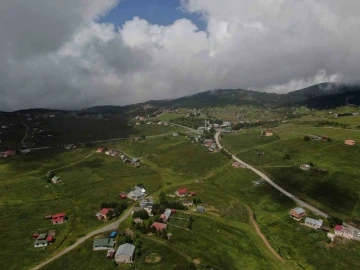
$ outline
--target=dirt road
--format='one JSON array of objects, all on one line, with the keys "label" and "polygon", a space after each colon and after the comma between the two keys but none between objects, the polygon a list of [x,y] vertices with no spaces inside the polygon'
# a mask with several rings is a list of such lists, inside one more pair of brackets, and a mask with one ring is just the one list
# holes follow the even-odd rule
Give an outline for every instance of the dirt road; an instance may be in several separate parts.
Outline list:
[{"label": "dirt road", "polygon": [[262,233],[257,223],[254,218],[253,213],[249,206],[247,206],[247,208],[249,216],[251,223],[253,226],[256,232],[260,237],[263,241],[266,246],[275,257],[282,262],[284,262],[284,260],[273,248],[270,244],[267,239]]}]

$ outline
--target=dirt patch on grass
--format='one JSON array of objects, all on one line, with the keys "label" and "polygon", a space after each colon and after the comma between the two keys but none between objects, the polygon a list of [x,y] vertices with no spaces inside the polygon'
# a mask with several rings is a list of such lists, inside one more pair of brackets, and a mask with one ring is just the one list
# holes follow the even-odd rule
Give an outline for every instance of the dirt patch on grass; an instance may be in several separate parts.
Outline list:
[{"label": "dirt patch on grass", "polygon": [[146,264],[147,263],[151,263],[152,264],[157,263],[161,261],[161,257],[156,253],[151,253],[147,255],[145,259]]},{"label": "dirt patch on grass", "polygon": [[201,260],[197,258],[193,260],[193,262],[195,265],[199,265],[201,262]]}]

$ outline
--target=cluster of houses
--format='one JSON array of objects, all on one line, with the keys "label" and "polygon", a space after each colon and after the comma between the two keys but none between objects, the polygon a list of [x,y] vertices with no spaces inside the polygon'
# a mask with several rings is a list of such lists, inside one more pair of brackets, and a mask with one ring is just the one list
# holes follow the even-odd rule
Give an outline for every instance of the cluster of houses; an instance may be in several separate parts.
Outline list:
[{"label": "cluster of houses", "polygon": [[204,141],[204,146],[211,152],[217,152],[218,150],[217,144],[215,143],[213,139],[208,139]]},{"label": "cluster of houses", "polygon": [[[329,232],[329,228],[323,225],[323,220],[306,217],[306,212],[303,208],[299,207],[297,207],[293,209],[289,212],[291,218],[297,221],[299,221],[305,218],[304,223],[301,225],[304,225],[313,229],[326,231]],[[355,234],[354,230],[351,228],[347,226],[341,225],[336,225],[334,228],[334,234],[330,233],[328,233],[328,237],[333,241],[334,237],[337,236],[343,237],[349,239],[353,239]]]},{"label": "cluster of houses", "polygon": [[[34,246],[36,248],[42,247],[46,247],[51,244],[55,241],[56,230],[55,229],[51,229],[46,232],[45,232],[41,228],[42,232],[38,233],[39,229],[34,235],[33,233],[33,238],[35,239]],[[53,225],[65,223],[67,218],[65,213],[57,213],[59,214],[45,216],[45,219],[51,219]]]},{"label": "cluster of houses", "polygon": [[[188,189],[186,188],[181,188],[175,191],[175,195],[176,195],[181,198],[181,201],[183,205],[187,207],[192,206],[193,206],[193,201],[191,200],[186,200],[186,197],[193,197],[197,194],[193,191],[188,191]],[[197,205],[194,209],[194,211],[200,213],[204,213],[205,211],[205,207],[201,205]]]},{"label": "cluster of houses", "polygon": [[[140,159],[136,158],[131,158],[123,154],[121,151],[112,149],[109,149],[105,151],[105,155],[111,156],[114,157],[120,157],[120,158],[124,164],[131,164],[132,166],[137,168],[141,166],[141,162]],[[100,147],[94,152],[98,153],[102,153],[104,152],[104,148]]]},{"label": "cluster of houses", "polygon": [[54,236],[56,235],[56,230],[52,229],[47,232],[39,233],[35,233],[33,236],[34,240],[35,238],[34,247],[38,248],[39,247],[45,247],[53,243],[55,240]]},{"label": "cluster of houses", "polygon": [[116,251],[115,252],[116,241],[117,231],[112,231],[109,236],[105,238],[95,238],[93,244],[93,250],[96,251],[103,250],[107,250],[106,258],[108,259],[112,259],[114,258],[117,263],[131,263],[134,261],[135,247],[134,245],[127,243],[123,244],[118,247]]}]

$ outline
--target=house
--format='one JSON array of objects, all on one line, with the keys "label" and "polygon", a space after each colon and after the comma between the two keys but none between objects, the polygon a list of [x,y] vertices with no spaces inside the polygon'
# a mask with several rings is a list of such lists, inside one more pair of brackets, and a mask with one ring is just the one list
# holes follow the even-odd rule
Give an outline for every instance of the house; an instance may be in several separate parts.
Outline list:
[{"label": "house", "polygon": [[158,222],[154,222],[151,226],[151,228],[155,228],[157,232],[158,231],[161,231],[167,228],[167,224],[162,223]]},{"label": "house", "polygon": [[6,157],[15,155],[17,153],[13,150],[8,150],[3,153],[3,157]]},{"label": "house", "polygon": [[232,130],[231,126],[226,126],[228,127],[222,127],[222,132],[228,133],[232,132]]},{"label": "house", "polygon": [[300,169],[306,171],[306,170],[310,170],[311,166],[307,164],[302,164],[301,166],[300,164]]},{"label": "house", "polygon": [[93,246],[93,250],[95,251],[100,250],[104,250],[113,249],[115,246],[116,242],[114,238],[96,238],[98,239],[94,239]]},{"label": "house", "polygon": [[152,199],[146,198],[148,199],[145,199],[141,200],[139,204],[140,206],[140,207],[144,208],[148,208],[152,209],[154,203]]},{"label": "house", "polygon": [[195,196],[196,194],[196,192],[190,191],[188,196]]},{"label": "house", "polygon": [[135,186],[133,190],[128,193],[127,197],[134,200],[135,201],[139,199],[141,199],[146,196],[146,190],[142,187]]},{"label": "house", "polygon": [[21,152],[24,156],[25,155],[31,152],[31,150],[29,149],[22,149]]},{"label": "house", "polygon": [[196,207],[196,212],[200,213],[204,213],[205,211],[205,210],[204,206],[199,205],[199,206]]},{"label": "house", "polygon": [[183,205],[189,207],[187,206],[192,206],[193,205],[193,201],[183,201],[182,203]]},{"label": "house", "polygon": [[113,150],[110,149],[106,151],[105,154],[106,155],[111,155]]},{"label": "house", "polygon": [[292,209],[289,214],[290,214],[290,217],[298,221],[302,219],[306,214],[305,210],[303,208],[299,207]]},{"label": "house", "polygon": [[141,161],[139,159],[135,158],[133,158],[131,162],[131,164],[135,167],[140,167],[141,165]]},{"label": "house", "polygon": [[352,146],[356,144],[357,143],[353,140],[345,140],[345,144],[348,145]]},{"label": "house", "polygon": [[120,246],[119,247],[115,254],[115,261],[118,263],[132,263],[134,258],[134,256],[135,246],[127,243],[124,244]]},{"label": "house", "polygon": [[177,133],[173,133],[174,138],[175,137],[180,135]]},{"label": "house", "polygon": [[64,213],[60,213],[58,214],[52,215],[52,223],[55,224],[61,224],[66,222],[66,214]]},{"label": "house", "polygon": [[177,196],[182,197],[187,196],[188,192],[189,191],[185,188],[180,188],[182,189],[179,189],[175,192]]},{"label": "house", "polygon": [[115,157],[119,155],[121,153],[118,151],[113,150],[111,154],[112,157]]},{"label": "house", "polygon": [[222,123],[222,126],[227,127],[231,126],[231,122],[225,121]]},{"label": "house", "polygon": [[338,225],[336,225],[334,229],[335,234],[336,236],[340,236],[345,238],[352,239],[353,237],[353,231],[349,228],[344,226]]},{"label": "house", "polygon": [[107,215],[111,209],[109,208],[102,208],[98,214],[95,216],[97,216],[99,220],[104,219],[108,219]]},{"label": "house", "polygon": [[119,193],[120,198],[122,199],[126,199],[127,198],[127,194],[123,192]]},{"label": "house", "polygon": [[45,247],[52,243],[54,240],[53,236],[49,235],[46,233],[42,233],[41,234],[37,234],[33,235],[36,236],[36,239],[34,243],[34,247]]},{"label": "house", "polygon": [[161,214],[161,218],[163,222],[167,222],[167,221],[169,218],[172,212],[172,210],[170,209],[166,209],[162,215]]},{"label": "house", "polygon": [[167,239],[170,240],[174,237],[173,236],[171,233],[167,233]]},{"label": "house", "polygon": [[273,131],[271,130],[267,130],[263,133],[264,135],[265,136],[273,136]]},{"label": "house", "polygon": [[124,164],[125,163],[130,163],[131,161],[129,158],[123,155],[122,154],[121,158]]},{"label": "house", "polygon": [[104,149],[105,148],[99,148],[94,152],[98,153],[102,153]]},{"label": "house", "polygon": [[109,259],[113,259],[115,254],[115,250],[113,249],[109,249],[107,252],[106,258]]},{"label": "house", "polygon": [[52,177],[51,182],[55,184],[61,183],[63,182],[59,179],[61,178],[57,176],[53,176],[55,177]]},{"label": "house", "polygon": [[323,223],[323,219],[322,221],[321,219],[317,220],[307,217],[305,220],[305,221],[304,225],[314,229],[321,229]]}]

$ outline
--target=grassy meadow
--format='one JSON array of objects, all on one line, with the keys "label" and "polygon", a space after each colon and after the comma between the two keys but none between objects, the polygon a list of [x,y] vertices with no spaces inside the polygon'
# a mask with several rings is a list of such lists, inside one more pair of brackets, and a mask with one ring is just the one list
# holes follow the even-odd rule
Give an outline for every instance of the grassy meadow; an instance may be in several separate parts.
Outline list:
[{"label": "grassy meadow", "polygon": [[[315,128],[305,127],[302,131],[299,126],[297,134],[291,127],[281,126],[273,131],[280,137],[279,141],[274,137],[260,137],[258,131],[247,131],[229,135],[225,135],[222,141],[224,146],[246,162],[257,167],[265,172],[278,184],[308,202],[332,214],[356,223],[360,224],[360,213],[359,202],[360,192],[359,188],[360,184],[358,177],[360,170],[355,164],[360,157],[360,145],[350,146],[345,145],[343,139],[348,138],[357,139],[360,133],[352,130],[327,129],[323,128],[311,133]],[[304,134],[320,134],[332,138],[332,142],[322,141],[304,141]],[[299,166],[305,163],[315,165],[311,171],[300,171]],[[265,156],[258,156],[256,150],[265,152]],[[318,172],[318,168],[327,170]],[[288,159],[283,158],[288,154]]]}]

